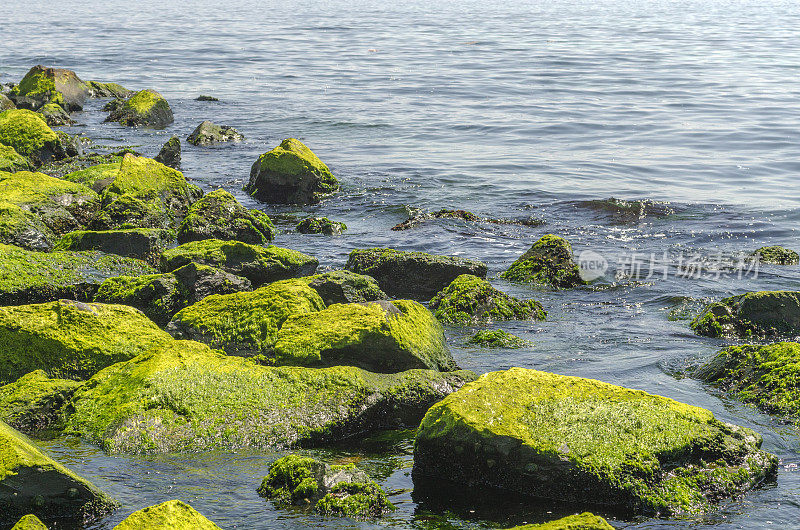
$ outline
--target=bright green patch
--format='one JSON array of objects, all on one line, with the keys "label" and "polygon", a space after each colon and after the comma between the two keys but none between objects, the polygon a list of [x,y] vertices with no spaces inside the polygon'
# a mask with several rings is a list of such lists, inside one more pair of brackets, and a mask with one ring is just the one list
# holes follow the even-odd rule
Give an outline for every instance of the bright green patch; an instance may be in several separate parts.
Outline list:
[{"label": "bright green patch", "polygon": [[33,159],[46,151],[55,152],[60,143],[57,135],[47,124],[41,115],[30,110],[18,109],[13,109],[0,112],[0,144],[13,147],[19,154]]},{"label": "bright green patch", "polygon": [[207,194],[191,206],[187,215],[179,227],[177,236],[179,243],[207,239],[233,240],[253,244],[267,244],[274,238],[276,231],[272,222],[268,215],[258,210],[250,210],[241,205],[231,194],[221,188]]},{"label": "bright green patch", "polygon": [[535,524],[518,526],[508,530],[613,530],[613,528],[606,520],[599,516],[596,516],[588,512],[569,516],[556,520],[541,524]]},{"label": "bright green patch", "polygon": [[134,512],[112,530],[220,530],[220,528],[190,506],[179,500],[172,500]]},{"label": "bright green patch", "polygon": [[0,387],[0,419],[16,429],[29,434],[34,434],[40,438],[50,433],[56,433],[63,429],[65,418],[62,408],[75,391],[82,383],[67,379],[50,379],[43,370],[35,370],[4,386]]},{"label": "bright green patch", "polygon": [[62,106],[64,105],[63,95],[56,89],[54,78],[47,75],[45,69],[34,67],[26,74],[17,86],[12,89],[11,93],[15,96],[23,96],[30,99],[42,102],[56,104]]},{"label": "bright green patch", "polygon": [[344,303],[365,302],[388,299],[387,295],[382,291],[375,280],[371,277],[344,270],[339,270],[311,276],[303,278],[322,298],[326,305],[337,303]]},{"label": "bright green patch", "polygon": [[27,159],[18,153],[16,151],[13,147],[0,144],[0,171],[5,172],[27,171],[32,169],[32,167]]},{"label": "bright green patch", "polygon": [[778,246],[768,246],[766,247],[762,247],[753,252],[752,256],[757,257],[760,262],[764,263],[780,265],[797,265],[800,261],[800,256],[797,252]]},{"label": "bright green patch", "polygon": [[373,482],[363,483],[348,483],[342,482],[335,485],[328,494],[316,503],[315,512],[328,516],[334,516],[347,517],[355,519],[369,519],[379,517],[395,509],[394,505],[390,502],[386,494],[380,486]]},{"label": "bright green patch", "polygon": [[[105,164],[98,164],[64,175],[63,179],[78,183],[96,190],[96,186],[104,188],[109,184],[114,181],[119,173],[121,156],[118,161]],[[105,185],[98,186],[101,181]]]},{"label": "bright green patch", "polygon": [[471,336],[467,342],[473,344],[486,348],[507,348],[512,349],[532,346],[532,343],[514,335],[501,330],[482,330]]},{"label": "bright green patch", "polygon": [[463,274],[459,276],[431,300],[430,307],[437,319],[446,324],[459,325],[465,325],[510,320],[544,320],[546,313],[539,302],[534,300],[521,301],[498,290],[485,280],[472,275]]},{"label": "bright green patch", "polygon": [[21,518],[15,525],[11,530],[48,530],[46,526],[34,515],[28,514]]}]

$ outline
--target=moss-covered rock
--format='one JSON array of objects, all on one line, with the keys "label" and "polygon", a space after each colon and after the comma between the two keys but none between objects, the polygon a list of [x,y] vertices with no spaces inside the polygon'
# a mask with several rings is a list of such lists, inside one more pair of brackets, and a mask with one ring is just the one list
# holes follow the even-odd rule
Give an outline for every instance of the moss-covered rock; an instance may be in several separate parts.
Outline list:
[{"label": "moss-covered rock", "polygon": [[179,171],[181,163],[181,146],[179,138],[177,136],[173,135],[163,146],[155,158],[156,161]]},{"label": "moss-covered rock", "polygon": [[41,115],[33,111],[20,109],[14,109],[0,112],[0,144],[12,147],[21,155],[27,157],[36,165],[62,159],[67,155],[60,138],[56,134],[47,124]]},{"label": "moss-covered rock", "polygon": [[112,162],[92,165],[81,169],[64,174],[62,179],[81,184],[90,188],[99,194],[114,181],[119,173],[121,161],[121,157],[116,157]]},{"label": "moss-covered rock", "polygon": [[286,319],[278,333],[274,348],[276,363],[286,365],[317,366],[333,366],[340,365],[357,366],[374,372],[391,373],[418,368],[448,371],[458,369],[446,345],[442,327],[425,307],[416,302],[408,300],[397,300],[347,304],[335,304],[321,311],[293,315]]},{"label": "moss-covered rock", "polygon": [[4,94],[0,93],[0,112],[11,109],[15,109],[16,107],[13,101]]},{"label": "moss-covered rock", "polygon": [[29,161],[24,157],[16,152],[16,151],[13,147],[0,144],[0,172],[8,172],[12,173],[18,171],[27,171],[33,169]]},{"label": "moss-covered rock", "polygon": [[546,313],[539,302],[534,300],[521,301],[496,289],[487,281],[472,275],[465,274],[459,276],[444,289],[435,295],[430,303],[430,307],[437,319],[447,324],[458,325],[466,325],[496,321],[513,320],[542,320],[546,317]]},{"label": "moss-covered rock", "polygon": [[150,453],[219,448],[232,449],[244,447],[267,449],[328,443],[366,432],[415,424],[429,407],[474,377],[471,372],[440,372],[416,370],[395,374],[373,374],[350,366],[316,369],[297,367],[268,367],[240,357],[226,356],[193,341],[176,341],[157,348],[130,361],[119,363],[100,372],[75,393],[70,406],[75,410],[69,420],[70,431],[100,444],[110,452]]},{"label": "moss-covered rock", "polygon": [[288,455],[274,462],[258,490],[259,494],[272,500],[279,507],[293,504],[312,507],[315,512],[328,516],[341,516],[359,519],[377,518],[395,509],[381,487],[371,480],[368,475],[353,464],[339,465],[331,465],[298,455]]},{"label": "moss-covered rock", "polygon": [[106,279],[101,285],[93,301],[103,303],[122,304],[134,307],[140,310],[149,318],[159,325],[166,326],[178,311],[199,301],[212,294],[225,294],[253,290],[250,281],[212,267],[191,263],[171,273],[148,275],[135,277],[125,276]]},{"label": "moss-covered rock", "polygon": [[37,110],[49,103],[58,105],[67,111],[81,111],[88,93],[88,88],[84,82],[80,80],[72,70],[54,68],[37,65],[30,69],[17,86],[12,89],[10,96],[19,108]]},{"label": "moss-covered rock", "polygon": [[82,526],[90,521],[111,511],[115,506],[114,501],[93,485],[44,454],[26,437],[0,421],[0,525],[10,527],[24,515],[33,514],[49,524],[58,523],[68,526]]},{"label": "moss-covered rock", "polygon": [[526,283],[534,283],[547,285],[557,288],[569,288],[587,284],[580,276],[580,269],[573,259],[572,248],[568,241],[561,237],[549,234],[539,239],[533,246],[512,264],[501,276],[511,281]]},{"label": "moss-covered rock", "polygon": [[748,345],[732,346],[718,352],[710,361],[693,371],[694,376],[706,382],[714,384],[726,391],[732,392],[743,401],[756,404],[760,408],[769,413],[796,416],[800,415],[800,344],[793,342],[781,342],[767,345]]},{"label": "moss-covered rock", "polygon": [[318,265],[318,261],[312,257],[294,250],[273,246],[264,247],[235,241],[224,241],[215,239],[189,242],[167,251],[162,254],[160,265],[163,272],[170,272],[191,262],[216,267],[236,275],[249,279],[255,288],[265,283],[291,278],[313,275]]},{"label": "moss-covered rock", "polygon": [[7,384],[34,370],[42,369],[50,377],[77,379],[87,379],[106,366],[133,358],[156,344],[173,341],[171,337],[160,329],[139,311],[128,306],[77,302],[65,300],[40,304],[0,307],[0,383]]},{"label": "moss-covered rock", "polygon": [[269,216],[261,211],[248,209],[243,206],[229,193],[221,188],[209,193],[193,204],[178,230],[178,240],[179,244],[207,239],[232,240],[259,245],[268,243],[275,237],[275,229]]},{"label": "moss-covered rock", "polygon": [[70,114],[59,105],[52,103],[48,103],[35,112],[40,113],[49,127],[70,125],[76,123],[70,118]]},{"label": "moss-covered rock", "polygon": [[290,138],[285,140],[277,147],[259,157],[252,167],[249,182],[245,190],[258,200],[269,203],[294,204],[316,204],[325,196],[336,192],[339,188],[339,184],[328,168],[310,149],[297,139]]},{"label": "moss-covered rock", "polygon": [[514,349],[533,345],[532,343],[503,330],[483,330],[475,333],[468,339],[467,343],[477,345],[484,348],[505,348]]},{"label": "moss-covered rock", "polygon": [[374,278],[366,275],[358,274],[345,270],[339,270],[311,276],[303,278],[308,284],[313,289],[321,296],[326,305],[365,302],[380,300],[385,300],[389,298],[380,288]]},{"label": "moss-covered rock", "polygon": [[325,308],[322,298],[302,280],[294,279],[271,283],[252,292],[242,292],[224,295],[209,296],[177,313],[167,328],[175,337],[200,341],[223,350],[232,355],[249,355],[265,354],[271,356],[280,328],[291,315],[320,311]]},{"label": "moss-covered rock", "polygon": [[387,248],[352,250],[345,268],[350,271],[371,276],[376,279],[382,290],[393,297],[411,298],[417,300],[428,300],[462,274],[471,274],[485,279],[487,271],[487,265],[478,261],[455,257],[434,255],[422,252],[401,251]]},{"label": "moss-covered rock", "polygon": [[163,128],[175,121],[172,111],[166,99],[156,91],[147,89],[135,93],[121,105],[110,113],[105,122],[118,122],[125,126],[143,126],[155,128]]},{"label": "moss-covered rock", "polygon": [[46,526],[34,515],[29,514],[22,517],[14,526],[11,530],[48,530]]},{"label": "moss-covered rock", "polygon": [[414,454],[414,482],[430,477],[454,481],[459,488],[485,486],[513,491],[525,495],[585,505],[605,505],[633,513],[666,515],[699,514],[709,510],[715,502],[749,490],[777,471],[777,458],[760,450],[761,437],[753,431],[718,421],[710,411],[653,395],[592,380],[517,368],[483,375],[429,410],[417,431]]},{"label": "moss-covered rock", "polygon": [[795,251],[778,246],[768,246],[766,247],[762,247],[753,252],[751,256],[759,260],[759,262],[763,263],[779,265],[797,265],[800,261],[800,255]]},{"label": "moss-covered rock", "polygon": [[580,514],[572,515],[555,520],[540,524],[533,524],[514,527],[508,530],[613,530],[613,527],[604,519],[589,512],[585,512]]},{"label": "moss-covered rock", "polygon": [[245,139],[244,136],[232,127],[222,125],[222,126],[213,123],[209,121],[203,121],[187,138],[187,142],[197,146],[206,146],[214,144],[235,141],[241,141]]},{"label": "moss-covered rock", "polygon": [[343,222],[335,222],[325,217],[310,217],[302,220],[296,225],[296,230],[301,233],[306,234],[317,234],[336,235],[340,234],[348,228]]},{"label": "moss-covered rock", "polygon": [[28,435],[35,435],[40,438],[50,433],[59,432],[64,426],[65,415],[62,409],[75,391],[82,383],[68,379],[50,379],[43,370],[35,370],[4,386],[0,387],[0,419],[12,427]]},{"label": "moss-covered rock", "polygon": [[134,512],[119,524],[115,526],[113,530],[221,530],[219,527],[187,504],[179,500],[172,500]]},{"label": "moss-covered rock", "polygon": [[74,231],[63,236],[54,247],[55,250],[81,251],[96,250],[112,254],[140,259],[155,264],[163,251],[173,242],[174,236],[171,231],[160,229],[152,229],[138,228],[133,229],[102,231]]},{"label": "moss-covered rock", "polygon": [[697,334],[713,337],[773,337],[796,334],[800,329],[800,291],[759,291],[730,297],[708,305],[689,325]]},{"label": "moss-covered rock", "polygon": [[134,92],[125,88],[114,82],[106,83],[95,81],[87,81],[86,83],[89,93],[89,97],[96,98],[129,98]]}]

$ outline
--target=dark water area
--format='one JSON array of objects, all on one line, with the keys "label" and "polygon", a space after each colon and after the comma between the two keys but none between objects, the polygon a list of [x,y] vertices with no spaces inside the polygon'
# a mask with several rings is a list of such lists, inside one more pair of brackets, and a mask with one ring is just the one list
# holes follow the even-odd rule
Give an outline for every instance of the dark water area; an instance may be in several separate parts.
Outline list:
[{"label": "dark water area", "polygon": [[[711,357],[725,342],[692,335],[687,322],[706,301],[750,290],[800,288],[800,267],[765,266],[740,276],[735,270],[741,254],[772,243],[800,250],[800,37],[800,4],[788,1],[667,0],[640,2],[617,0],[526,2],[387,2],[359,1],[104,2],[5,0],[0,17],[0,82],[18,81],[34,63],[68,67],[85,80],[114,81],[132,89],[153,88],[169,99],[176,121],[165,130],[131,129],[103,122],[102,101],[91,101],[68,130],[109,146],[131,145],[151,157],[173,133],[184,139],[204,119],[238,128],[247,141],[203,149],[183,143],[183,174],[208,191],[222,186],[247,205],[277,217],[282,233],[274,243],[317,256],[323,269],[341,268],[353,248],[383,246],[476,258],[488,263],[492,284],[516,296],[538,298],[549,313],[545,322],[512,322],[499,326],[534,343],[522,350],[481,350],[464,344],[469,330],[446,330],[457,363],[479,373],[517,366],[593,378],[654,393],[712,410],[720,419],[752,428],[764,436],[764,448],[782,458],[777,480],[700,518],[685,520],[624,520],[606,513],[619,528],[800,528],[800,430],[679,374],[685,366]],[[255,492],[270,463],[281,455],[250,452],[113,457],[90,445],[62,440],[44,444],[54,456],[121,500],[122,508],[95,528],[109,528],[136,509],[174,498],[185,500],[223,528],[483,528],[546,520],[571,508],[514,500],[432,502],[412,492],[412,433],[308,452],[332,462],[357,461],[387,489],[398,510],[381,522],[363,523],[276,509]],[[340,194],[312,208],[257,204],[242,191],[255,158],[287,137],[298,137],[319,155],[343,184]],[[556,292],[508,283],[495,277],[546,232],[568,237],[577,253],[593,250],[609,262],[609,270],[589,287]],[[486,217],[543,220],[541,227],[441,219],[398,232],[389,230],[417,210],[427,212],[458,207]],[[348,225],[341,237],[293,234],[291,219],[320,214]],[[610,198],[651,201],[635,206],[605,201]],[[622,274],[634,263],[645,265],[639,277]],[[219,97],[221,102],[194,102],[200,93]]]}]

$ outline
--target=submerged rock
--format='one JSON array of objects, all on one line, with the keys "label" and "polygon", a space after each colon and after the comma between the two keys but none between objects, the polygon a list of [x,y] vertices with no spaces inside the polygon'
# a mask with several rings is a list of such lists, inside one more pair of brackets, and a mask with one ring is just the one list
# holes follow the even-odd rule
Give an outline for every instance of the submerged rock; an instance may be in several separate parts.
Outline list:
[{"label": "submerged rock", "polygon": [[339,188],[339,184],[326,165],[303,143],[293,138],[285,140],[277,147],[259,157],[252,167],[249,184],[244,189],[258,200],[269,203],[294,204],[316,204],[325,196],[336,192]]},{"label": "submerged rock", "polygon": [[382,489],[363,471],[353,464],[339,465],[331,465],[298,455],[288,455],[274,462],[258,490],[259,495],[271,499],[279,508],[288,505],[313,506],[314,511],[323,515],[332,515],[363,519],[379,517],[395,509]]},{"label": "submerged rock", "polygon": [[170,272],[191,262],[216,267],[236,275],[249,279],[255,288],[265,283],[297,277],[308,276],[314,273],[318,265],[318,261],[312,257],[294,250],[273,246],[264,247],[235,241],[223,241],[216,239],[189,242],[163,253],[161,259],[161,269],[165,272]]},{"label": "submerged rock", "polygon": [[181,146],[179,138],[176,136],[172,136],[163,146],[154,160],[176,170],[180,169],[181,161]]},{"label": "submerged rock", "polygon": [[508,530],[613,530],[613,528],[606,520],[601,517],[588,512],[569,516],[545,523],[539,524],[533,524],[514,527]]},{"label": "submerged rock", "polygon": [[99,231],[79,231],[71,232],[63,236],[53,249],[57,250],[78,251],[96,250],[111,254],[135,258],[155,264],[161,254],[174,239],[173,233],[167,230],[159,229],[136,228],[134,229]]},{"label": "submerged rock", "polygon": [[187,142],[197,146],[206,146],[219,143],[245,140],[244,136],[232,127],[222,125],[222,126],[213,123],[209,121],[202,121],[187,138]]},{"label": "submerged rock", "polygon": [[501,330],[484,330],[477,332],[468,339],[467,343],[477,345],[486,348],[505,348],[514,349],[533,345],[532,343],[514,335]]},{"label": "submerged rock", "polygon": [[800,344],[793,342],[781,342],[776,344],[731,346],[720,351],[711,360],[694,371],[692,375],[708,383],[715,384],[725,391],[732,392],[743,401],[753,403],[766,412],[770,413],[795,416],[800,415]]},{"label": "submerged rock", "polygon": [[92,484],[45,455],[26,437],[0,421],[0,494],[0,525],[12,525],[22,516],[32,514],[49,523],[82,526],[114,510],[115,502]]},{"label": "submerged rock", "polygon": [[205,95],[201,95],[196,98],[195,97],[195,101],[210,102],[216,102],[221,101],[217,98],[212,96]]},{"label": "submerged rock", "polygon": [[89,93],[89,97],[94,98],[129,98],[134,92],[116,83],[104,83],[96,81],[88,81],[86,83]]},{"label": "submerged rock", "polygon": [[0,144],[12,147],[21,155],[27,157],[37,166],[51,161],[63,159],[66,155],[66,151],[59,136],[49,127],[41,115],[29,110],[16,109],[0,112]]},{"label": "submerged rock", "polygon": [[16,151],[13,147],[0,144],[0,172],[5,172],[28,171],[33,169],[33,167],[27,159],[18,153]]},{"label": "submerged rock", "polygon": [[422,252],[401,251],[387,248],[373,248],[351,251],[345,268],[350,271],[371,276],[375,278],[383,291],[394,297],[403,297],[418,300],[428,300],[462,274],[471,274],[484,279],[488,270],[486,264],[478,261],[455,257],[434,255]]},{"label": "submerged rock", "polygon": [[348,228],[344,223],[331,221],[330,219],[323,217],[310,217],[300,221],[296,227],[297,231],[305,234],[320,233],[328,235],[338,235]]},{"label": "submerged rock", "polygon": [[221,188],[209,193],[193,204],[178,230],[177,236],[179,244],[207,239],[232,240],[256,245],[269,243],[275,237],[275,229],[268,215],[258,210],[251,210],[244,207],[229,193]]},{"label": "submerged rock", "polygon": [[753,252],[751,256],[758,259],[762,263],[781,265],[797,265],[800,261],[800,256],[797,252],[778,246],[770,246],[766,247],[762,247]]},{"label": "submerged rock", "polygon": [[437,319],[445,323],[455,325],[465,325],[507,320],[525,320],[529,319],[542,320],[546,317],[546,313],[539,302],[532,300],[521,301],[498,290],[485,280],[472,275],[465,274],[459,276],[444,289],[435,295],[430,303],[430,307]]},{"label": "submerged rock", "polygon": [[43,370],[35,370],[4,386],[0,387],[0,419],[12,427],[26,434],[40,437],[45,432],[59,432],[64,426],[65,416],[62,409],[69,400],[75,391],[82,383],[68,379],[50,379]]},{"label": "submerged rock", "polygon": [[75,123],[70,117],[69,113],[59,105],[52,103],[47,103],[36,112],[40,113],[49,127],[70,125]]},{"label": "submerged rock", "polygon": [[714,337],[772,337],[795,334],[800,330],[800,291],[759,291],[730,297],[709,305],[689,324],[696,334]]},{"label": "submerged rock", "polygon": [[389,298],[380,288],[374,278],[344,270],[339,270],[305,277],[304,281],[321,296],[326,305],[365,302],[380,300],[385,300]]},{"label": "submerged rock", "polygon": [[290,315],[278,332],[274,347],[276,363],[282,365],[325,366],[348,365],[382,373],[393,373],[416,368],[450,371],[458,369],[446,345],[442,327],[425,307],[416,302],[408,300],[396,300],[349,304],[335,304],[321,311]]},{"label": "submerged rock", "polygon": [[46,526],[34,515],[28,514],[21,518],[14,526],[11,530],[48,530]]},{"label": "submerged rock", "polygon": [[609,215],[611,219],[617,223],[624,223],[639,222],[647,217],[658,218],[665,218],[675,213],[673,207],[668,203],[642,199],[626,200],[611,197],[607,199],[601,199],[581,201],[577,203],[580,206],[594,210],[599,213]]},{"label": "submerged rock", "polygon": [[134,512],[119,524],[112,530],[221,530],[222,529],[187,504],[179,500],[172,500]]},{"label": "submerged rock", "polygon": [[593,380],[517,368],[487,374],[429,409],[418,430],[414,448],[414,482],[430,477],[449,480],[461,487],[493,487],[535,497],[585,505],[607,505],[627,512],[661,516],[699,514],[708,511],[714,503],[753,488],[777,471],[777,457],[760,450],[761,437],[751,430],[717,421],[711,411],[676,402],[670,399]]},{"label": "submerged rock", "polygon": [[15,101],[17,107],[26,109],[37,110],[49,103],[58,105],[67,111],[81,111],[89,91],[87,85],[71,70],[54,68],[38,65],[33,67],[10,93],[10,98]]},{"label": "submerged rock", "polygon": [[509,269],[500,275],[504,278],[514,282],[543,284],[558,288],[569,288],[587,284],[580,276],[580,269],[573,259],[571,245],[563,238],[549,234],[539,239],[532,247],[513,263]]},{"label": "submerged rock", "polygon": [[71,402],[74,412],[69,421],[70,430],[100,444],[110,452],[148,453],[242,448],[273,449],[291,446],[325,444],[366,432],[415,424],[430,406],[475,377],[470,371],[442,373],[425,370],[416,370],[395,374],[373,374],[350,366],[316,369],[297,367],[268,367],[240,357],[226,356],[193,341],[173,341],[131,360],[104,369],[77,391]]},{"label": "submerged rock", "polygon": [[0,383],[7,384],[34,370],[43,370],[50,377],[86,380],[100,370],[115,363],[131,359],[155,345],[172,340],[170,336],[161,330],[138,310],[125,306],[59,300],[42,304],[0,307]]},{"label": "submerged rock", "polygon": [[106,254],[94,251],[79,252],[55,251],[50,253],[32,252],[13,246],[0,244],[0,305],[10,305],[43,302],[61,298],[88,301],[94,297],[100,284],[107,278],[121,275],[134,276],[155,273],[154,269],[141,260]]},{"label": "submerged rock", "polygon": [[538,226],[546,223],[543,220],[531,217],[524,219],[513,219],[491,218],[481,217],[471,212],[463,210],[442,209],[431,213],[416,212],[407,219],[391,228],[392,231],[398,231],[407,230],[431,220],[444,219],[456,219],[471,222],[479,222],[492,224],[507,225]]},{"label": "submerged rock", "polygon": [[143,126],[155,128],[163,128],[172,123],[174,119],[172,111],[166,99],[156,91],[147,89],[135,93],[121,105],[112,111],[105,121],[118,122],[125,126]]}]

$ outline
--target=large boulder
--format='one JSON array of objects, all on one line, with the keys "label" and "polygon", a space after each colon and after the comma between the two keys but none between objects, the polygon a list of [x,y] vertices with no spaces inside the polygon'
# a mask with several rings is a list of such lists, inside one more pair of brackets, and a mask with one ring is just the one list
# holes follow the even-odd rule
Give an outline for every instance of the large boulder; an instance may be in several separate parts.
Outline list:
[{"label": "large boulder", "polygon": [[88,301],[93,298],[102,282],[107,278],[124,275],[129,276],[136,276],[155,273],[155,270],[143,261],[94,251],[78,252],[61,251],[46,253],[28,251],[18,247],[0,244],[0,305],[24,304],[49,301],[61,298]]},{"label": "large boulder", "polygon": [[335,304],[321,311],[293,315],[287,318],[278,332],[274,348],[276,363],[282,365],[325,366],[348,365],[382,373],[392,373],[418,368],[449,371],[458,369],[446,345],[442,327],[425,307],[416,302],[408,300],[396,300],[349,304]]},{"label": "large boulder", "polygon": [[181,161],[181,146],[179,138],[176,136],[172,136],[162,147],[154,160],[167,166],[177,170],[180,169]]},{"label": "large boulder", "polygon": [[171,273],[148,275],[136,277],[124,276],[106,279],[101,285],[93,301],[102,303],[123,304],[137,308],[158,325],[166,326],[178,311],[199,301],[212,294],[220,295],[253,290],[249,280],[212,267],[191,263]]},{"label": "large boulder", "polygon": [[164,252],[161,257],[160,266],[163,272],[170,272],[191,262],[216,267],[236,275],[249,279],[255,288],[263,284],[285,279],[313,275],[319,263],[315,258],[294,250],[273,246],[264,247],[235,241],[222,241],[214,238],[206,240],[189,242]]},{"label": "large boulder", "polygon": [[796,335],[800,329],[800,291],[763,291],[759,292],[751,292],[727,298],[709,305],[689,324],[696,334],[714,337],[775,337],[783,335]]},{"label": "large boulder", "polygon": [[38,165],[65,158],[67,154],[60,138],[47,124],[41,115],[33,111],[20,109],[14,109],[0,112],[0,144],[13,147],[17,153],[30,159],[33,164]]},{"label": "large boulder", "polygon": [[185,218],[178,229],[177,237],[180,244],[207,239],[232,240],[259,245],[268,243],[275,237],[275,229],[268,215],[258,210],[251,210],[244,207],[229,193],[221,188],[209,193],[193,204]]},{"label": "large boulder", "polygon": [[11,527],[22,516],[32,514],[49,524],[56,524],[68,527],[83,526],[100,516],[107,514],[114,509],[115,503],[110,497],[85,480],[44,454],[26,437],[0,420],[0,526]]},{"label": "large boulder", "polygon": [[112,530],[221,530],[219,526],[209,520],[189,505],[179,500],[172,500],[134,512],[120,523]]},{"label": "large boulder", "polygon": [[519,300],[496,289],[487,281],[472,275],[465,274],[459,276],[444,289],[435,295],[430,303],[430,307],[437,319],[445,323],[455,325],[468,325],[508,320],[542,320],[546,317],[546,313],[539,302],[534,300]]},{"label": "large boulder", "polygon": [[6,172],[27,171],[33,169],[33,167],[27,159],[18,153],[16,151],[13,147],[0,144],[0,172]]},{"label": "large boulder", "polygon": [[657,396],[593,380],[559,375],[514,367],[506,371],[487,373],[430,409],[419,426],[414,444],[414,483],[424,483],[427,478],[444,479],[462,488],[491,487],[533,497],[584,505],[605,505],[624,512],[664,516],[698,514],[711,510],[714,503],[749,490],[777,472],[777,457],[760,450],[761,437],[749,429],[719,422],[710,411]]},{"label": "large boulder", "polygon": [[569,288],[587,284],[580,276],[580,269],[573,259],[572,248],[568,241],[561,237],[549,234],[539,239],[532,247],[513,263],[510,268],[500,276],[514,282],[542,284],[557,288]]},{"label": "large boulder", "polygon": [[6,385],[0,387],[0,419],[21,432],[41,438],[53,433],[58,433],[64,426],[65,415],[62,409],[82,383],[69,379],[50,378],[43,370],[35,370]]},{"label": "large boulder", "polygon": [[242,292],[230,294],[209,296],[177,313],[166,329],[177,338],[196,340],[224,350],[229,354],[249,356],[259,354],[272,356],[272,351],[280,328],[291,315],[320,311],[325,308],[322,298],[302,280],[292,279],[271,283],[252,292]]},{"label": "large boulder", "polygon": [[37,65],[30,69],[17,86],[13,88],[9,97],[16,102],[17,107],[26,109],[37,110],[48,103],[57,104],[69,112],[82,110],[86,98],[89,92],[87,85],[71,70],[54,68]]},{"label": "large boulder", "polygon": [[446,287],[461,274],[471,274],[480,278],[486,278],[487,266],[481,262],[457,257],[434,255],[422,252],[401,251],[387,248],[352,250],[345,268],[353,272],[371,276],[376,279],[382,290],[391,296],[428,301],[438,292]]},{"label": "large boulder", "polygon": [[110,452],[148,453],[242,448],[269,449],[329,443],[366,432],[415,424],[430,406],[475,377],[471,372],[440,372],[416,370],[395,374],[374,374],[353,367],[311,368],[262,366],[251,360],[214,352],[205,345],[190,341],[176,341],[157,348],[132,360],[114,365],[100,372],[76,392],[71,402],[74,412],[68,421],[70,430],[100,444]]},{"label": "large boulder", "polygon": [[761,263],[780,265],[798,265],[800,262],[800,255],[795,251],[778,246],[766,246],[758,249],[751,254],[752,257],[757,259]]},{"label": "large boulder", "polygon": [[589,512],[567,516],[559,519],[539,524],[532,524],[513,527],[511,530],[613,530],[613,528],[604,518],[595,515]]},{"label": "large boulder", "polygon": [[733,393],[743,401],[753,403],[766,412],[794,416],[800,415],[800,344],[793,342],[782,342],[766,345],[756,345],[748,344],[728,347],[720,351],[709,361],[692,372],[693,376]]},{"label": "large boulder", "polygon": [[55,245],[54,250],[81,251],[96,250],[111,254],[135,258],[155,264],[163,251],[174,241],[174,235],[170,231],[162,229],[135,228],[131,229],[100,231],[74,231],[63,236]]},{"label": "large boulder", "polygon": [[320,202],[323,197],[337,191],[340,185],[328,168],[310,149],[297,139],[290,138],[285,140],[277,147],[260,156],[251,168],[250,179],[245,190],[258,200],[269,203],[292,204],[315,204]]},{"label": "large boulder", "polygon": [[313,506],[313,510],[322,515],[343,516],[358,519],[370,519],[379,517],[395,509],[382,488],[370,479],[368,475],[354,464],[330,465],[310,458],[297,455],[287,455],[272,464],[258,491],[258,494],[271,500],[279,507],[290,505]]},{"label": "large boulder", "polygon": [[110,162],[90,165],[84,168],[64,174],[62,178],[68,181],[78,183],[90,188],[99,194],[114,181],[119,173],[122,157],[116,157]]},{"label": "large boulder", "polygon": [[390,298],[380,288],[374,278],[366,275],[357,274],[346,270],[339,270],[306,277],[302,279],[321,296],[326,305],[365,302],[380,300],[386,300]]},{"label": "large boulder", "polygon": [[39,113],[43,117],[48,126],[52,127],[70,125],[76,123],[70,118],[70,114],[59,105],[52,103],[48,103],[35,112]]},{"label": "large boulder", "polygon": [[343,222],[336,222],[324,217],[309,217],[302,220],[296,225],[296,230],[300,233],[309,234],[339,235],[348,228]]},{"label": "large boulder", "polygon": [[148,319],[138,310],[126,306],[76,302],[67,299],[40,304],[0,307],[0,383],[7,384],[34,370],[42,369],[49,377],[77,379],[87,379],[103,368],[119,362],[133,358],[156,344],[173,341],[171,337]]},{"label": "large boulder", "polygon": [[233,128],[228,126],[221,126],[208,121],[203,121],[187,138],[187,142],[197,146],[206,146],[214,144],[235,141],[241,141],[245,139],[243,135]]},{"label": "large boulder", "polygon": [[168,102],[162,95],[155,91],[147,89],[135,93],[122,104],[112,111],[106,119],[106,122],[117,122],[125,126],[144,126],[154,128],[164,128],[175,120]]}]

